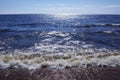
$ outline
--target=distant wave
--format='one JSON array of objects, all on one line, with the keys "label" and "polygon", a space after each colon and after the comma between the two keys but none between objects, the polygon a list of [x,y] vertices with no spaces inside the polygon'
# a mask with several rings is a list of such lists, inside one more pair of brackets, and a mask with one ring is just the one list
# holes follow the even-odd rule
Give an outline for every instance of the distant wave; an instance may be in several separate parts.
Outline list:
[{"label": "distant wave", "polygon": [[[88,28],[93,27],[103,26],[108,27],[120,27],[120,24],[84,24],[80,25],[76,25],[75,27],[81,28],[79,27],[84,27]],[[73,24],[72,26],[74,26]]]},{"label": "distant wave", "polygon": [[102,26],[117,26],[115,27],[120,26],[120,24],[97,24],[95,25]]},{"label": "distant wave", "polygon": [[95,23],[97,24],[80,24],[72,23],[67,25],[62,25],[64,28],[66,26],[76,28],[84,28],[97,27],[105,26],[106,27],[120,27],[120,24],[110,24],[112,23],[108,24],[97,23],[99,24]]},{"label": "distant wave", "polygon": [[3,32],[11,32],[15,30],[7,29],[0,29],[0,33]]},{"label": "distant wave", "polygon": [[10,26],[31,26],[44,25],[52,25],[54,23],[50,22],[43,22],[39,23],[25,23],[13,24],[7,24]]},{"label": "distant wave", "polygon": [[83,24],[69,23],[70,24],[56,22],[41,22],[37,23],[26,23],[12,24],[8,24],[8,26],[22,26],[20,27],[25,26],[44,26],[49,25],[47,26],[53,25],[51,26],[65,27],[71,27],[76,28],[87,27],[85,28],[94,27],[102,26],[109,27],[120,27],[120,24],[113,24],[115,23],[111,24],[113,23],[108,24],[110,23],[106,24],[99,23],[93,24]]}]

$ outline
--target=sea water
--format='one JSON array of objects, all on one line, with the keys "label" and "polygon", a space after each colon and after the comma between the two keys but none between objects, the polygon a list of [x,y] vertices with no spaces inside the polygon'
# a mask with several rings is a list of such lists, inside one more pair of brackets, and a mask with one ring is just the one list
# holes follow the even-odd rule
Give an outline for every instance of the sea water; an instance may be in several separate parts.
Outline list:
[{"label": "sea water", "polygon": [[24,15],[0,15],[0,67],[3,68],[14,67],[18,68],[21,67],[25,68],[34,69],[44,66],[47,66],[53,68],[63,68],[67,66],[71,67],[74,66],[78,67],[97,66],[110,66],[114,67],[116,66],[120,66],[120,15],[52,15],[36,14],[32,14],[26,15],[28,14]]}]

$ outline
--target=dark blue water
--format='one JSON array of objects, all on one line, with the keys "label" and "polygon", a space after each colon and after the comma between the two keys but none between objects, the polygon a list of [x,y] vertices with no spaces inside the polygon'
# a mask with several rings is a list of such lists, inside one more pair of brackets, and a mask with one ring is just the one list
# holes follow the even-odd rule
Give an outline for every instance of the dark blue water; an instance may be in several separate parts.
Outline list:
[{"label": "dark blue water", "polygon": [[90,50],[93,52],[107,51],[112,50],[110,51],[118,50],[119,52],[120,48],[120,15],[73,15],[47,15],[0,15],[0,53],[8,53],[16,51],[14,50],[24,51],[28,52],[26,51],[45,53],[64,53],[69,52],[80,49],[89,50]]}]

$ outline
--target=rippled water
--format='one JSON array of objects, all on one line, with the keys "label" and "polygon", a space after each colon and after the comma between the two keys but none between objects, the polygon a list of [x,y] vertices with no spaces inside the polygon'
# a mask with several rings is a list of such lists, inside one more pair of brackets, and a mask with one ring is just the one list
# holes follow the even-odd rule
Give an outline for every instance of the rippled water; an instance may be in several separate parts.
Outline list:
[{"label": "rippled water", "polygon": [[[66,15],[0,15],[0,55],[1,53],[0,59],[1,67],[3,67],[13,65],[28,67],[29,66],[35,67],[35,68],[40,66],[43,64],[47,64],[53,66],[58,66],[62,65],[62,66],[66,65],[69,66],[74,65],[81,66],[79,65],[86,66],[86,64],[94,65],[108,65],[113,66],[120,65],[120,60],[119,62],[120,54],[119,56],[120,48],[120,16],[118,15]],[[102,59],[99,59],[99,55],[102,55]],[[77,59],[76,60],[72,62],[73,59]],[[109,55],[104,55],[107,54]]]}]

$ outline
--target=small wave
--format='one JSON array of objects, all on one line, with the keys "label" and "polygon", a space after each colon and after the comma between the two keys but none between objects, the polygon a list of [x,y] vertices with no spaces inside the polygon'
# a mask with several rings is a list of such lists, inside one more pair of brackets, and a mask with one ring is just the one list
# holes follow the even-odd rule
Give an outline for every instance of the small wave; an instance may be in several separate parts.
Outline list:
[{"label": "small wave", "polygon": [[115,23],[111,24],[101,24],[97,23],[99,24],[94,24],[92,25],[99,26],[105,26],[110,27],[108,26],[116,27],[120,27],[120,24],[113,24]]},{"label": "small wave", "polygon": [[48,35],[53,35],[58,36],[65,37],[69,35],[68,33],[64,33],[56,31],[55,31],[48,32]]},{"label": "small wave", "polygon": [[120,26],[120,24],[103,24],[101,25],[108,26]]},{"label": "small wave", "polygon": [[78,28],[85,27],[85,28],[96,27],[100,26],[113,27],[120,27],[120,24],[101,24],[98,23],[94,24],[82,24],[74,25],[70,25],[70,26]]},{"label": "small wave", "polygon": [[114,23],[90,23],[80,24],[80,22],[77,23],[77,22],[66,23],[62,22],[64,23],[58,22],[53,22],[55,21],[51,22],[37,22],[33,23],[35,22],[27,23],[19,23],[15,24],[9,23],[8,26],[39,26],[37,25],[41,26],[45,26],[49,25],[50,26],[51,25],[57,27],[69,27],[78,28],[83,27],[87,28],[92,27],[102,26],[111,27],[120,27],[120,24]]}]

